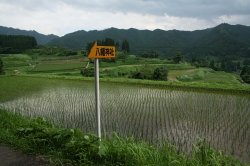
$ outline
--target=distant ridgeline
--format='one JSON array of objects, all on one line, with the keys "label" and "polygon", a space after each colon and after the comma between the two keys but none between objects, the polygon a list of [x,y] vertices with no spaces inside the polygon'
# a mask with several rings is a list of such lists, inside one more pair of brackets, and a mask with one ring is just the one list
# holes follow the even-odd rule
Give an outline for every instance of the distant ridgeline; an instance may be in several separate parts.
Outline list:
[{"label": "distant ridgeline", "polygon": [[37,42],[35,38],[35,37],[30,36],[18,35],[0,35],[0,54],[4,54],[21,53],[26,50],[29,49],[31,49],[37,46]]},{"label": "distant ridgeline", "polygon": [[[131,28],[126,30],[122,29],[111,28],[99,31],[95,30],[91,31],[83,31],[83,30],[71,33],[61,37],[52,39],[47,45],[56,46],[61,46],[70,48],[81,49],[89,43],[97,39],[103,39],[107,37],[114,39],[121,47],[122,41],[126,39],[129,43],[130,47],[130,54],[137,55],[145,51],[150,50],[157,51],[161,57],[172,57],[177,51],[181,51],[183,54],[185,59],[191,60],[192,57],[196,58],[200,58],[208,56],[214,56],[223,59],[226,57],[232,59],[239,59],[239,57],[246,58],[250,58],[250,26],[237,25],[221,24],[215,27],[202,30],[190,31],[186,31],[172,30],[166,31],[158,29],[153,31],[147,30],[139,30]],[[117,47],[118,51],[122,48]]]}]

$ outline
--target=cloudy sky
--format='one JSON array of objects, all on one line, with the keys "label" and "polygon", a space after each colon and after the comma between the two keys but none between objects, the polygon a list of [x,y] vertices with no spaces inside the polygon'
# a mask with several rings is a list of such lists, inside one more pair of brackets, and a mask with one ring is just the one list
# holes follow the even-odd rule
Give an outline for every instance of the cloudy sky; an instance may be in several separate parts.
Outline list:
[{"label": "cloudy sky", "polygon": [[152,30],[157,29],[170,30],[174,29],[181,30],[193,30],[210,28],[222,23],[228,23],[233,25],[240,24],[250,26],[250,0],[0,0],[0,26],[3,26],[17,28],[25,30],[35,30],[40,33],[45,34],[53,34],[61,36],[79,30],[102,30],[107,28],[114,27],[121,29],[127,29],[131,28]]}]

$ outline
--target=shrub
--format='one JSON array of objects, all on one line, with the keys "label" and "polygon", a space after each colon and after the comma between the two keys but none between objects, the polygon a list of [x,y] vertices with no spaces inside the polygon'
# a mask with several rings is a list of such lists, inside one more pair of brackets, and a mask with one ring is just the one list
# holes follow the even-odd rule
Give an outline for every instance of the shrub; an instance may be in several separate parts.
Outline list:
[{"label": "shrub", "polygon": [[94,68],[86,68],[82,70],[81,71],[80,73],[82,73],[80,74],[86,77],[94,77]]},{"label": "shrub", "polygon": [[177,76],[177,79],[181,81],[189,81],[200,80],[204,79],[205,75],[205,74],[203,70],[199,70],[199,72],[195,74],[187,75],[185,75]]}]

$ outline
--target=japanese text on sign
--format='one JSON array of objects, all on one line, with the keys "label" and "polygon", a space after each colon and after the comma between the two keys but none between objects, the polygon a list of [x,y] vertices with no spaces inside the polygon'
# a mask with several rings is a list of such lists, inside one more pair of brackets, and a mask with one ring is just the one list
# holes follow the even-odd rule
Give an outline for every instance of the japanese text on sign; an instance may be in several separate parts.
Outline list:
[{"label": "japanese text on sign", "polygon": [[116,55],[115,46],[97,46],[97,42],[95,42],[94,45],[91,50],[88,56],[88,58],[98,58],[96,59],[103,58],[115,58]]},{"label": "japanese text on sign", "polygon": [[102,48],[96,48],[96,55],[94,56],[110,56],[108,57],[112,56],[116,56],[114,54],[114,49],[112,48],[106,48],[100,47]]}]

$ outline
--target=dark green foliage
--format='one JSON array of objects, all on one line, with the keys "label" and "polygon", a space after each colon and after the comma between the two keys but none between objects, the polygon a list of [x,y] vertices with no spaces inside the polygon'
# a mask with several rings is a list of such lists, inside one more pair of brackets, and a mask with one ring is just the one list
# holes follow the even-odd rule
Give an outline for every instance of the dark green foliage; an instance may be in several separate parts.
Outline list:
[{"label": "dark green foliage", "polygon": [[250,59],[244,59],[243,64],[244,65],[250,65]]},{"label": "dark green foliage", "polygon": [[[73,56],[78,54],[78,50],[74,49],[72,49],[56,46],[39,46],[33,49],[26,50],[25,53],[31,56],[35,56],[33,55],[36,54],[43,56],[57,55],[58,56]],[[84,53],[83,50],[82,53]]]},{"label": "dark green foliage", "polygon": [[3,62],[1,58],[0,59],[0,75],[4,75],[5,74],[4,69]]},{"label": "dark green foliage", "polygon": [[130,47],[129,42],[125,39],[126,40],[122,41],[122,51],[127,52],[127,53],[130,52]]},{"label": "dark green foliage", "polygon": [[250,67],[248,66],[244,66],[242,69],[241,74],[240,72],[240,76],[244,82],[249,83],[250,83]]},{"label": "dark green foliage", "polygon": [[44,35],[37,32],[33,30],[34,31],[29,31],[17,29],[6,27],[0,26],[0,34],[9,35],[18,35],[31,36],[35,37],[36,40],[38,45],[44,45],[48,43],[50,41],[56,38],[58,38],[58,36],[52,34],[48,35]]},{"label": "dark green foliage", "polygon": [[154,69],[153,67],[148,64],[146,64],[144,65],[139,68],[137,68],[137,70],[131,73],[131,77],[137,79],[159,80],[167,80],[168,72],[167,68],[165,66],[161,66]]},{"label": "dark green foliage", "polygon": [[241,70],[241,65],[239,61],[237,64],[237,67],[235,67],[239,70]]},{"label": "dark green foliage", "polygon": [[160,66],[162,67],[159,67],[154,70],[153,77],[154,80],[167,80],[168,72],[167,68],[164,66]]},{"label": "dark green foliage", "polygon": [[214,60],[211,60],[209,66],[211,68],[215,70],[215,65]]},{"label": "dark green foliage", "polygon": [[81,71],[80,73],[82,73],[80,74],[86,77],[94,77],[94,68],[86,68],[82,70]]},{"label": "dark green foliage", "polygon": [[50,44],[55,45],[64,45],[73,48],[82,49],[82,46],[85,46],[89,41],[93,41],[99,38],[100,39],[107,35],[116,41],[119,41],[121,47],[121,43],[124,39],[124,36],[129,41],[130,49],[130,53],[137,55],[144,50],[154,50],[158,51],[160,55],[162,55],[166,58],[170,58],[176,51],[181,50],[187,59],[188,57],[191,61],[192,56],[197,59],[207,56],[214,56],[219,58],[223,58],[229,56],[233,56],[239,60],[239,57],[246,58],[250,58],[250,51],[249,47],[250,41],[250,33],[249,26],[222,24],[215,27],[207,29],[194,31],[182,31],[174,30],[166,31],[157,29],[153,31],[145,30],[139,30],[131,28],[126,30],[113,28],[102,30],[104,31],[80,31],[72,33],[58,39],[53,40]]},{"label": "dark green foliage", "polygon": [[0,35],[0,54],[10,54],[21,53],[26,50],[29,49],[31,49],[37,46],[37,43],[35,38],[30,36],[14,35]]},{"label": "dark green foliage", "polygon": [[115,42],[117,43],[115,45],[117,50],[119,47],[119,42]]},{"label": "dark green foliage", "polygon": [[233,60],[229,59],[225,62],[225,60],[224,60],[219,64],[221,65],[217,64],[219,63],[215,64],[214,60],[211,60],[209,66],[211,68],[215,70],[216,71],[221,71],[219,70],[224,71],[229,73],[234,72],[238,72],[236,71],[241,70],[241,66],[240,62],[236,63],[231,61]]},{"label": "dark green foliage", "polygon": [[99,59],[100,64],[102,62],[110,62],[115,63],[116,62],[116,58],[102,58],[104,59]]},{"label": "dark green foliage", "polygon": [[137,69],[135,72],[132,72],[131,77],[137,79],[152,79],[152,78],[154,71],[152,67],[148,64],[144,64],[146,65],[142,65],[142,67],[138,68]]},{"label": "dark green foliage", "polygon": [[153,50],[146,50],[148,51],[144,51],[139,54],[140,57],[147,58],[158,58],[159,57],[159,53],[157,51]]},{"label": "dark green foliage", "polygon": [[197,58],[197,59],[193,57],[192,57],[191,61],[191,65],[197,67],[195,68],[204,67],[210,67],[211,69],[210,65],[211,61],[207,60],[207,58],[202,58],[204,57],[200,58]]},{"label": "dark green foliage", "polygon": [[[107,38],[107,37],[103,40],[97,40],[97,45],[100,46],[114,46],[119,47],[119,43],[117,41],[115,44],[115,40],[111,38]],[[89,53],[91,49],[96,41],[92,41],[94,42],[88,42],[86,46],[86,51]]]},{"label": "dark green foliage", "polygon": [[172,59],[176,64],[180,63],[183,59],[183,56],[181,51],[178,51],[177,53],[176,51]]},{"label": "dark green foliage", "polygon": [[226,71],[226,64],[224,60],[221,62],[220,68],[222,71]]},{"label": "dark green foliage", "polygon": [[197,63],[196,58],[192,57],[191,61],[191,65],[195,65],[194,64],[196,61]]},{"label": "dark green foliage", "polygon": [[195,61],[194,65],[197,69],[198,68],[200,67],[200,63],[196,62]]},{"label": "dark green foliage", "polygon": [[91,50],[91,49],[93,46],[95,42],[96,41],[87,43],[86,48],[87,53],[89,54]]},{"label": "dark green foliage", "polygon": [[127,55],[123,52],[116,52],[116,59],[119,59],[117,60],[122,59],[124,60],[129,56]]},{"label": "dark green foliage", "polygon": [[[225,71],[230,73],[231,71],[232,73],[232,65],[233,67],[232,61],[229,60],[226,62]],[[236,69],[236,64],[235,67]],[[234,70],[235,70],[235,69],[234,68]]]},{"label": "dark green foliage", "polygon": [[115,46],[115,42],[114,39],[107,37],[103,40],[99,40],[97,41],[99,46]]}]

